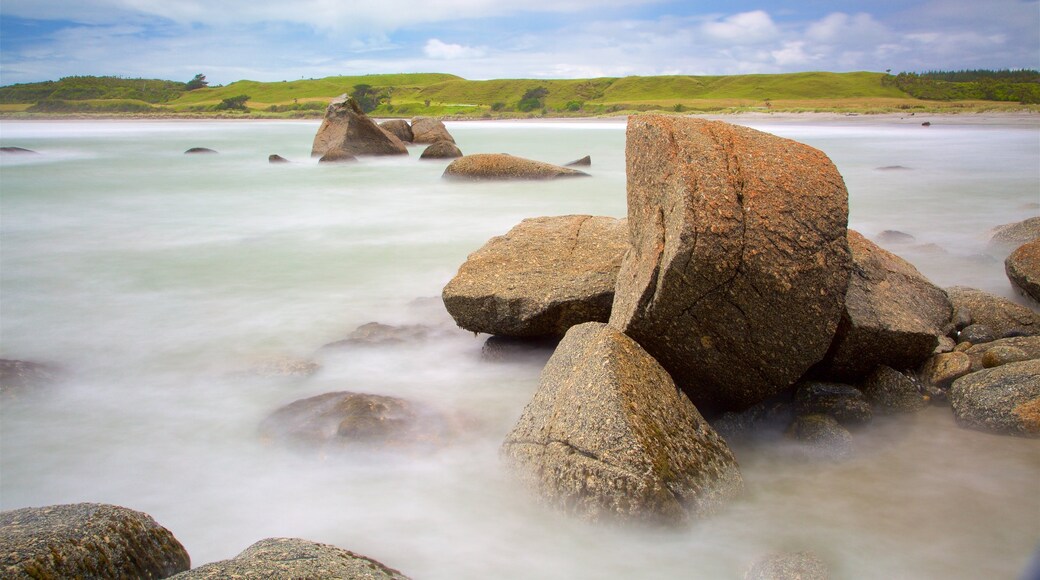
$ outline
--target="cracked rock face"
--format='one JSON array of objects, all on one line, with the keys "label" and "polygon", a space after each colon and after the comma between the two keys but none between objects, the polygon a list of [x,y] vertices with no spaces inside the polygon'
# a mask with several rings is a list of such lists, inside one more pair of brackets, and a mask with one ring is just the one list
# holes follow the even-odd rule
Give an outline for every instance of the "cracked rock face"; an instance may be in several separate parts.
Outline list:
[{"label": "cracked rock face", "polygon": [[700,407],[719,411],[743,409],[786,389],[827,352],[843,308],[851,261],[847,240],[847,193],[842,177],[824,153],[803,144],[721,122],[643,115],[629,119],[627,134],[628,211],[632,245],[621,267],[610,324],[632,337],[664,366],[687,395]]},{"label": "cracked rock face", "polygon": [[173,577],[179,580],[223,579],[236,578],[348,578],[354,580],[409,580],[405,575],[372,559],[331,545],[293,538],[269,538],[257,542],[232,559],[215,562],[201,566]]},{"label": "cracked rock face", "polygon": [[897,369],[915,368],[931,356],[952,317],[952,306],[945,292],[934,285],[912,265],[901,258],[877,246],[857,232],[850,230],[848,236],[853,262],[843,315],[831,351],[825,364],[828,377],[861,380],[879,365],[886,365]]},{"label": "cracked rock face", "polygon": [[609,317],[618,270],[628,243],[627,221],[608,217],[570,215],[525,219],[503,236],[495,237],[469,257],[443,291],[442,296],[446,308],[459,326],[469,331],[517,337],[561,336],[573,325],[593,321],[606,322]]},{"label": "cracked rock face", "polygon": [[744,484],[736,462],[728,446],[673,383],[667,373],[633,340],[602,323],[587,323],[571,328],[543,370],[537,393],[504,443],[501,452],[521,478],[552,506],[593,521],[614,520],[679,523],[714,512],[741,493]]},{"label": "cracked rock face", "polygon": [[365,114],[353,98],[343,95],[331,101],[326,111],[324,119],[315,136],[312,147],[311,157],[321,157],[334,151],[341,155],[353,156],[374,155],[408,155],[407,148],[400,139],[378,125]]}]

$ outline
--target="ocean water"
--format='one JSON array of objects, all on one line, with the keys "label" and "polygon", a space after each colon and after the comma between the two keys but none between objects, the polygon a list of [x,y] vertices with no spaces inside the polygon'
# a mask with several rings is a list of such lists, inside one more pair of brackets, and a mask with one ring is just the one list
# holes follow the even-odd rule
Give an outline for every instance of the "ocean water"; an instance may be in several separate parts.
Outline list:
[{"label": "ocean water", "polygon": [[[498,459],[498,447],[535,390],[544,354],[501,363],[481,360],[483,338],[454,328],[439,302],[439,293],[468,254],[526,217],[579,213],[625,215],[624,122],[450,122],[449,128],[465,153],[504,152],[561,164],[591,154],[591,178],[541,183],[457,183],[439,179],[446,162],[419,162],[416,147],[407,158],[369,159],[350,165],[320,166],[308,156],[317,122],[147,121],[2,121],[0,144],[35,149],[39,156],[4,156],[0,166],[0,357],[45,362],[63,370],[54,386],[3,401],[0,411],[0,509],[86,501],[118,504],[149,513],[182,540],[196,565],[233,556],[260,538],[285,535],[329,543],[371,556],[417,579],[739,578],[748,563],[765,552],[814,550],[845,578],[1015,578],[1040,540],[1040,442],[958,429],[946,408],[876,422],[855,434],[858,453],[852,461],[832,465],[799,459],[781,444],[737,447],[748,493],[723,514],[676,531],[589,525],[542,509],[511,481]],[[889,246],[941,286],[969,285],[1014,298],[1003,271],[1003,251],[987,245],[991,227],[1037,215],[1040,202],[1040,124],[920,123],[852,118],[824,123],[754,121],[751,126],[820,147],[836,163],[850,190],[850,226],[871,237],[892,229],[913,235],[915,241]],[[262,440],[256,427],[272,410],[302,397],[343,390],[407,397],[464,420],[460,437],[435,449],[386,453],[300,454]],[[364,323],[429,325],[428,339],[385,347],[320,350]],[[311,377],[250,375],[259,362],[283,357],[317,361],[323,368]],[[216,149],[218,155],[184,156],[195,145]],[[294,161],[282,166],[266,162],[273,152]]]}]

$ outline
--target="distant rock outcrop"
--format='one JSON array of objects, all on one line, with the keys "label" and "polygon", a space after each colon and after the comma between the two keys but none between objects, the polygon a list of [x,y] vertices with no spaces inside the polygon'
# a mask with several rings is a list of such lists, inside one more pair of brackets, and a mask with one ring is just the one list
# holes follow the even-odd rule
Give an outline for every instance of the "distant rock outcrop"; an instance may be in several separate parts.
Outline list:
[{"label": "distant rock outcrop", "polygon": [[160,525],[149,515],[120,506],[92,503],[79,503],[11,510],[0,513],[0,576],[11,578],[165,578],[190,568],[190,558],[184,547],[169,530]]},{"label": "distant rock outcrop", "polygon": [[411,129],[413,136],[412,142],[418,144],[432,144],[441,141],[448,141],[453,143],[456,141],[449,132],[443,122],[438,119],[427,117],[417,117],[412,120]]},{"label": "distant rock outcrop", "polygon": [[367,155],[407,155],[407,148],[401,140],[379,126],[363,112],[356,100],[346,95],[341,95],[330,103],[326,111],[324,119],[315,136],[312,147],[312,157],[321,157],[332,151],[339,151],[346,155],[358,156]]},{"label": "distant rock outcrop", "polygon": [[1005,261],[1005,267],[1006,273],[1011,283],[1019,292],[1035,301],[1040,303],[1040,238],[1021,246],[1011,253]]},{"label": "distant rock outcrop", "polygon": [[405,575],[370,558],[330,545],[294,538],[268,538],[255,543],[234,558],[210,563],[172,577],[177,580],[258,579],[302,579],[335,578],[365,580],[409,580]]},{"label": "distant rock outcrop", "polygon": [[528,218],[503,235],[495,237],[469,256],[456,275],[443,290],[442,297],[446,308],[460,327],[472,331],[513,337],[561,336],[573,325],[593,321],[605,322],[609,319],[618,270],[628,243],[627,221],[613,218],[582,215]]},{"label": "distant rock outcrop", "polygon": [[505,154],[475,154],[465,156],[455,160],[446,169],[442,177],[449,178],[480,180],[535,180],[588,176],[588,174],[581,171]]},{"label": "distant rock outcrop", "polygon": [[696,405],[717,411],[744,409],[786,389],[827,353],[843,309],[851,262],[846,233],[848,196],[842,177],[824,153],[803,144],[728,123],[653,115],[631,116],[627,133],[628,211],[632,244],[621,266],[610,324],[634,338],[663,365]]},{"label": "distant rock outcrop", "polygon": [[667,372],[634,341],[603,323],[588,323],[571,328],[543,370],[536,395],[503,444],[502,452],[521,478],[547,502],[560,509],[590,520],[626,520],[679,523],[715,512],[743,491],[743,479],[730,449],[685,396],[678,391]]}]

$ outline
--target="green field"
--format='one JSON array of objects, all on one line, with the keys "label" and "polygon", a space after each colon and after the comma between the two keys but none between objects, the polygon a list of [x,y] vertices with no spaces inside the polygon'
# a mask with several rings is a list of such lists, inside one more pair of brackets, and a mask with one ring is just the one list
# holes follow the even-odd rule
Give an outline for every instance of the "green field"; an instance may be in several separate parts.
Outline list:
[{"label": "green field", "polygon": [[[348,76],[276,82],[239,81],[223,86],[186,90],[180,82],[110,77],[70,77],[57,81],[0,87],[0,114],[7,116],[71,114],[174,116],[320,117],[328,100],[366,84],[379,101],[372,114],[381,117],[408,117],[423,115],[482,118],[548,116],[593,116],[645,111],[686,112],[801,111],[853,112],[1000,110],[1040,110],[1031,97],[1040,86],[1035,75],[1009,80],[1022,89],[1005,98],[1009,91],[998,91],[1004,100],[983,100],[995,92],[973,81],[960,82],[868,72],[839,73],[809,72],[801,73],[718,76],[667,76],[579,79],[507,79],[474,81],[447,74],[428,73]],[[535,89],[540,97],[525,104],[521,101]],[[247,95],[244,106],[229,103]],[[928,98],[917,98],[910,93],[925,94]]]}]

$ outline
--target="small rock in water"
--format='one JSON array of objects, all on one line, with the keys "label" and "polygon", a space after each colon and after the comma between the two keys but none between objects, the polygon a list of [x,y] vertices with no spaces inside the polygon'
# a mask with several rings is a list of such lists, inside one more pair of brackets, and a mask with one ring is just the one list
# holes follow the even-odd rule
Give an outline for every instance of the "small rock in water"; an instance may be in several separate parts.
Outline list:
[{"label": "small rock in water", "polygon": [[7,397],[14,396],[26,390],[37,388],[45,385],[55,380],[59,373],[58,369],[50,365],[28,361],[5,359],[0,359],[0,396]]},{"label": "small rock in water", "polygon": [[0,153],[6,154],[27,155],[38,155],[39,153],[35,151],[28,149],[17,147],[8,146],[6,147],[0,147]]},{"label": "small rock in water", "polygon": [[194,147],[185,151],[184,154],[216,154],[217,152],[215,150],[203,147]]},{"label": "small rock in water", "polygon": [[817,555],[811,552],[790,553],[770,554],[754,562],[745,573],[744,580],[829,580],[831,576],[828,567]]},{"label": "small rock in water", "polygon": [[884,166],[876,168],[877,170],[882,171],[893,171],[906,170],[910,170],[911,168],[905,166],[899,165],[892,165],[890,166]]},{"label": "small rock in water", "polygon": [[429,145],[420,155],[420,159],[455,159],[463,156],[462,152],[456,144],[452,141],[442,140]]},{"label": "small rock in water", "polygon": [[587,155],[584,157],[564,164],[565,167],[584,166],[584,167],[591,166],[591,157]]},{"label": "small rock in water", "polygon": [[321,164],[335,164],[357,162],[357,157],[340,149],[333,149],[328,151],[320,157],[319,162]]},{"label": "small rock in water", "polygon": [[846,459],[852,455],[853,449],[853,442],[851,433],[832,416],[824,414],[810,414],[797,417],[792,424],[788,432],[791,437],[807,445],[807,450],[812,456],[823,459],[836,461]]},{"label": "small rock in water", "polygon": [[892,230],[886,230],[877,235],[877,242],[885,244],[895,244],[916,242],[916,238],[912,235],[900,231]]},{"label": "small rock in water", "polygon": [[1005,270],[1011,284],[1023,295],[1035,301],[1040,303],[1040,238],[1034,241],[1021,246],[1009,255],[1005,261]]},{"label": "small rock in water", "polygon": [[971,324],[960,331],[958,337],[960,342],[969,342],[973,344],[978,344],[990,342],[996,339],[995,335],[990,328],[982,324]]},{"label": "small rock in water", "polygon": [[251,366],[247,374],[263,377],[270,377],[311,376],[321,369],[321,365],[310,360],[279,356],[262,359]]},{"label": "small rock in water", "polygon": [[379,126],[395,136],[404,143],[412,143],[414,137],[412,129],[408,121],[401,119],[394,119],[379,123]]},{"label": "small rock in water", "polygon": [[991,230],[991,236],[990,243],[996,245],[1005,247],[1009,246],[1013,248],[1040,238],[1040,217],[1031,217],[1019,222],[1015,222],[1001,225]]},{"label": "small rock in water", "polygon": [[872,417],[871,407],[860,390],[850,385],[838,383],[818,381],[807,381],[800,384],[796,391],[795,399],[798,412],[803,415],[824,414],[831,416],[843,424],[861,424],[870,421]]},{"label": "small rock in water", "polygon": [[274,164],[285,163],[289,163],[289,160],[279,155],[275,154],[271,154],[268,159],[270,163]]}]

